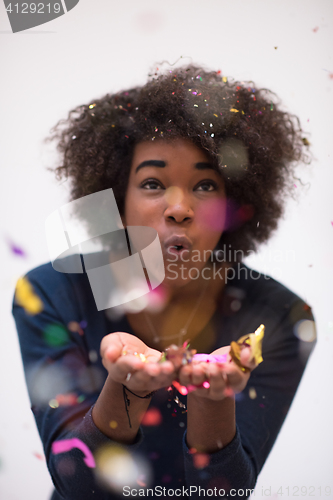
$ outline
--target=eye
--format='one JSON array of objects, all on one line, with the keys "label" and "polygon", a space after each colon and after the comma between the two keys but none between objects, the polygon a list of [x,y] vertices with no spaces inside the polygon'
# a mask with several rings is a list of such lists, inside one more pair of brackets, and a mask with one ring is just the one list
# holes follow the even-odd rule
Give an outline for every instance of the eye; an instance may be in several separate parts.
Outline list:
[{"label": "eye", "polygon": [[217,189],[217,186],[215,182],[211,180],[206,180],[200,183],[200,184],[196,189],[200,191],[213,191]]},{"label": "eye", "polygon": [[162,189],[162,188],[159,182],[153,179],[149,179],[149,180],[143,182],[140,187],[147,190],[157,190]]}]

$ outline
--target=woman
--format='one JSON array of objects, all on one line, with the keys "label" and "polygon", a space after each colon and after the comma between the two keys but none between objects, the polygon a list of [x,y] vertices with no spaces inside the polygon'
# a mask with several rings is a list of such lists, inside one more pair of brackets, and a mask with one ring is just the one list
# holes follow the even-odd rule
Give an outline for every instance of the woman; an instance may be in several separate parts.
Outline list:
[{"label": "woman", "polygon": [[[304,142],[296,119],[278,109],[270,92],[256,89],[253,84],[231,83],[218,72],[210,72],[191,66],[152,77],[145,86],[106,96],[70,112],[67,122],[60,122],[54,134],[64,161],[55,171],[72,181],[72,200],[112,187],[124,227],[149,226],[159,234],[165,270],[164,282],[148,294],[148,301],[140,310],[123,309],[123,315],[97,309],[86,274],[64,274],[56,272],[49,263],[27,274],[30,292],[41,305],[33,313],[26,308],[18,287],[13,307],[33,410],[55,487],[52,499],[107,499],[119,496],[195,496],[209,495],[248,498],[289,409],[314,342],[300,340],[299,326],[313,320],[310,308],[302,300],[273,279],[251,270],[240,261],[271,235],[282,213],[283,198],[290,184],[295,161],[305,161]],[[109,459],[116,454],[118,465],[124,452],[145,457],[148,469],[130,485],[127,475],[119,479]],[[261,323],[267,328],[262,346],[263,363],[250,347],[244,345],[237,359],[229,354],[230,343],[256,330]],[[191,349],[223,357],[223,362],[203,362],[193,358]],[[172,343],[181,346],[187,340],[191,348],[167,349]],[[184,395],[165,390],[174,384]],[[111,447],[118,442],[124,449]]]}]

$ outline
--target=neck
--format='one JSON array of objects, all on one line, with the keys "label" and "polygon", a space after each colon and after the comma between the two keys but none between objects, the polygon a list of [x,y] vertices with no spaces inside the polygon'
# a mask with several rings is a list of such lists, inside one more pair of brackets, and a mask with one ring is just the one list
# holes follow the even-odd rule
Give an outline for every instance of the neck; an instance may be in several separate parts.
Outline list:
[{"label": "neck", "polygon": [[221,290],[225,284],[225,277],[229,266],[225,263],[221,264],[214,264],[221,269],[219,274],[215,272],[216,270],[210,262],[207,266],[207,270],[204,276],[204,278],[201,272],[199,278],[185,281],[185,280],[176,282],[166,278],[161,285],[158,286],[155,290],[157,294],[161,294],[162,297],[166,297],[166,306],[171,306],[176,303],[191,300],[199,295],[204,288],[208,290]]}]

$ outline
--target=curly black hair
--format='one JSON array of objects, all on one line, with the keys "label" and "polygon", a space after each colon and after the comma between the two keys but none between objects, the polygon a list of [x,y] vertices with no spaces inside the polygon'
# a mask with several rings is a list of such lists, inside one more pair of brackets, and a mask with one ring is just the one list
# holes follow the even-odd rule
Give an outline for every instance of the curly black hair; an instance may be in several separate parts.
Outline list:
[{"label": "curly black hair", "polygon": [[54,169],[58,180],[64,177],[71,180],[71,200],[112,187],[122,215],[134,146],[140,142],[148,140],[186,138],[206,152],[224,179],[228,202],[228,225],[219,242],[219,248],[228,246],[230,250],[240,250],[244,256],[269,238],[283,212],[285,196],[291,190],[294,168],[298,162],[309,163],[309,156],[305,148],[309,143],[302,135],[302,131],[297,117],[281,110],[275,94],[266,89],[256,88],[253,82],[239,82],[223,77],[220,71],[210,71],[191,65],[151,75],[147,84],[100,98],[70,111],[67,120],[61,120],[52,130],[49,140],[58,140],[57,147],[62,156],[62,164]]}]

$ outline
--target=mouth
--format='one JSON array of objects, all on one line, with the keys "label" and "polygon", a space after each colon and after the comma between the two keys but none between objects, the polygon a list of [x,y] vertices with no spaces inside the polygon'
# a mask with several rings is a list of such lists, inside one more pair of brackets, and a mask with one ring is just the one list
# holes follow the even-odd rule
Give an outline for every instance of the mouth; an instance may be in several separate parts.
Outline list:
[{"label": "mouth", "polygon": [[[179,258],[183,257],[188,258],[189,254],[191,251],[193,244],[191,240],[186,236],[174,235],[167,239],[164,243],[163,247],[166,254],[175,256]],[[174,256],[172,261],[175,261]]]}]

